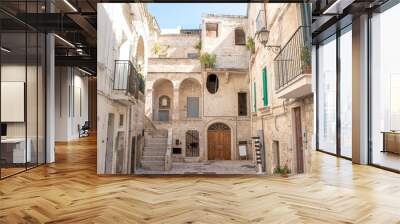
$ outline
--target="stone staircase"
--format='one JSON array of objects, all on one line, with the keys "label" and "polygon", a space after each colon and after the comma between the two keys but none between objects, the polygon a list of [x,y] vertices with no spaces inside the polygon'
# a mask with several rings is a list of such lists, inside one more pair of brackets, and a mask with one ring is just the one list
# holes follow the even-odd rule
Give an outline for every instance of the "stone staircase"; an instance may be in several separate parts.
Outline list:
[{"label": "stone staircase", "polygon": [[166,130],[147,129],[145,133],[145,144],[143,152],[142,160],[141,161],[141,165],[144,170],[155,171],[165,171],[165,156],[167,148],[168,131]]}]

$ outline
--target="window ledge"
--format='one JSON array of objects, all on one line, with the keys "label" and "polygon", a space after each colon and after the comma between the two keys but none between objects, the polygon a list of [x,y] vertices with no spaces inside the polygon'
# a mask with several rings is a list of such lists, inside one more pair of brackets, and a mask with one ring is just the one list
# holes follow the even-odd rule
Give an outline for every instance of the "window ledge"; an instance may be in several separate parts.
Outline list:
[{"label": "window ledge", "polygon": [[259,108],[259,111],[262,113],[260,114],[267,115],[272,114],[272,110],[270,106],[265,106],[261,108]]}]

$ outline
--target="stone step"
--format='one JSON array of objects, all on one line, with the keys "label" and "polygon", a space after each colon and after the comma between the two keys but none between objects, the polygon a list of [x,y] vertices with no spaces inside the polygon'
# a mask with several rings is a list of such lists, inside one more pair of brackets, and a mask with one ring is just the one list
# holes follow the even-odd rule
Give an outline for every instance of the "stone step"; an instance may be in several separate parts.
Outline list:
[{"label": "stone step", "polygon": [[167,146],[165,145],[145,145],[144,149],[145,151],[148,150],[164,150],[164,152],[167,148]]},{"label": "stone step", "polygon": [[147,133],[147,134],[146,136],[154,138],[167,138],[168,134],[168,132],[163,132],[159,133]]},{"label": "stone step", "polygon": [[154,149],[157,150],[161,149],[164,150],[168,149],[167,148],[167,145],[159,144],[146,144],[145,146],[145,150],[146,148],[150,150]]},{"label": "stone step", "polygon": [[167,139],[165,138],[145,138],[145,142],[148,143],[158,143],[167,144]]},{"label": "stone step", "polygon": [[163,161],[164,163],[165,156],[163,155],[144,155],[142,161]]},{"label": "stone step", "polygon": [[148,170],[164,171],[165,167],[164,161],[150,161],[142,160],[141,162],[143,169]]},{"label": "stone step", "polygon": [[149,151],[144,151],[143,154],[143,156],[165,156],[165,153],[167,152],[163,151],[159,151],[153,150],[155,151],[147,150]]}]

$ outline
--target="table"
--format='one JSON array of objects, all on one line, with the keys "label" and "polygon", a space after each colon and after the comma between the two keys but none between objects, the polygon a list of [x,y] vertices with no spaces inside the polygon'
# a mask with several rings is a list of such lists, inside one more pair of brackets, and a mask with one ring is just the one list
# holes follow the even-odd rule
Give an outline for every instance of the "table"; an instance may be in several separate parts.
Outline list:
[{"label": "table", "polygon": [[[26,138],[4,138],[6,139],[1,139],[1,156],[6,162],[7,163],[19,164],[29,162],[31,162],[31,156],[32,158],[31,149],[32,142],[30,138],[24,139]],[[26,142],[28,143],[25,152],[25,148]]]}]

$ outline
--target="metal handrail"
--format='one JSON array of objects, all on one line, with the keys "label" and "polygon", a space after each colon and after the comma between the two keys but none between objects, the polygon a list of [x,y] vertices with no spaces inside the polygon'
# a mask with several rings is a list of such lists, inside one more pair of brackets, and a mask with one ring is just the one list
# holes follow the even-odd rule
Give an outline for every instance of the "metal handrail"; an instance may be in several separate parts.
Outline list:
[{"label": "metal handrail", "polygon": [[122,91],[126,92],[125,93],[125,94],[133,96],[138,99],[138,93],[139,91],[143,93],[144,93],[144,82],[143,78],[141,74],[137,72],[137,70],[133,64],[130,60],[115,60],[114,75],[113,86],[113,90]]},{"label": "metal handrail", "polygon": [[311,57],[311,30],[309,26],[299,26],[294,33],[285,44],[277,55],[274,60],[275,82],[275,89],[277,90],[289,84],[293,80],[299,76],[304,73],[306,66],[310,66],[303,59],[305,53],[309,54],[308,57]]}]

